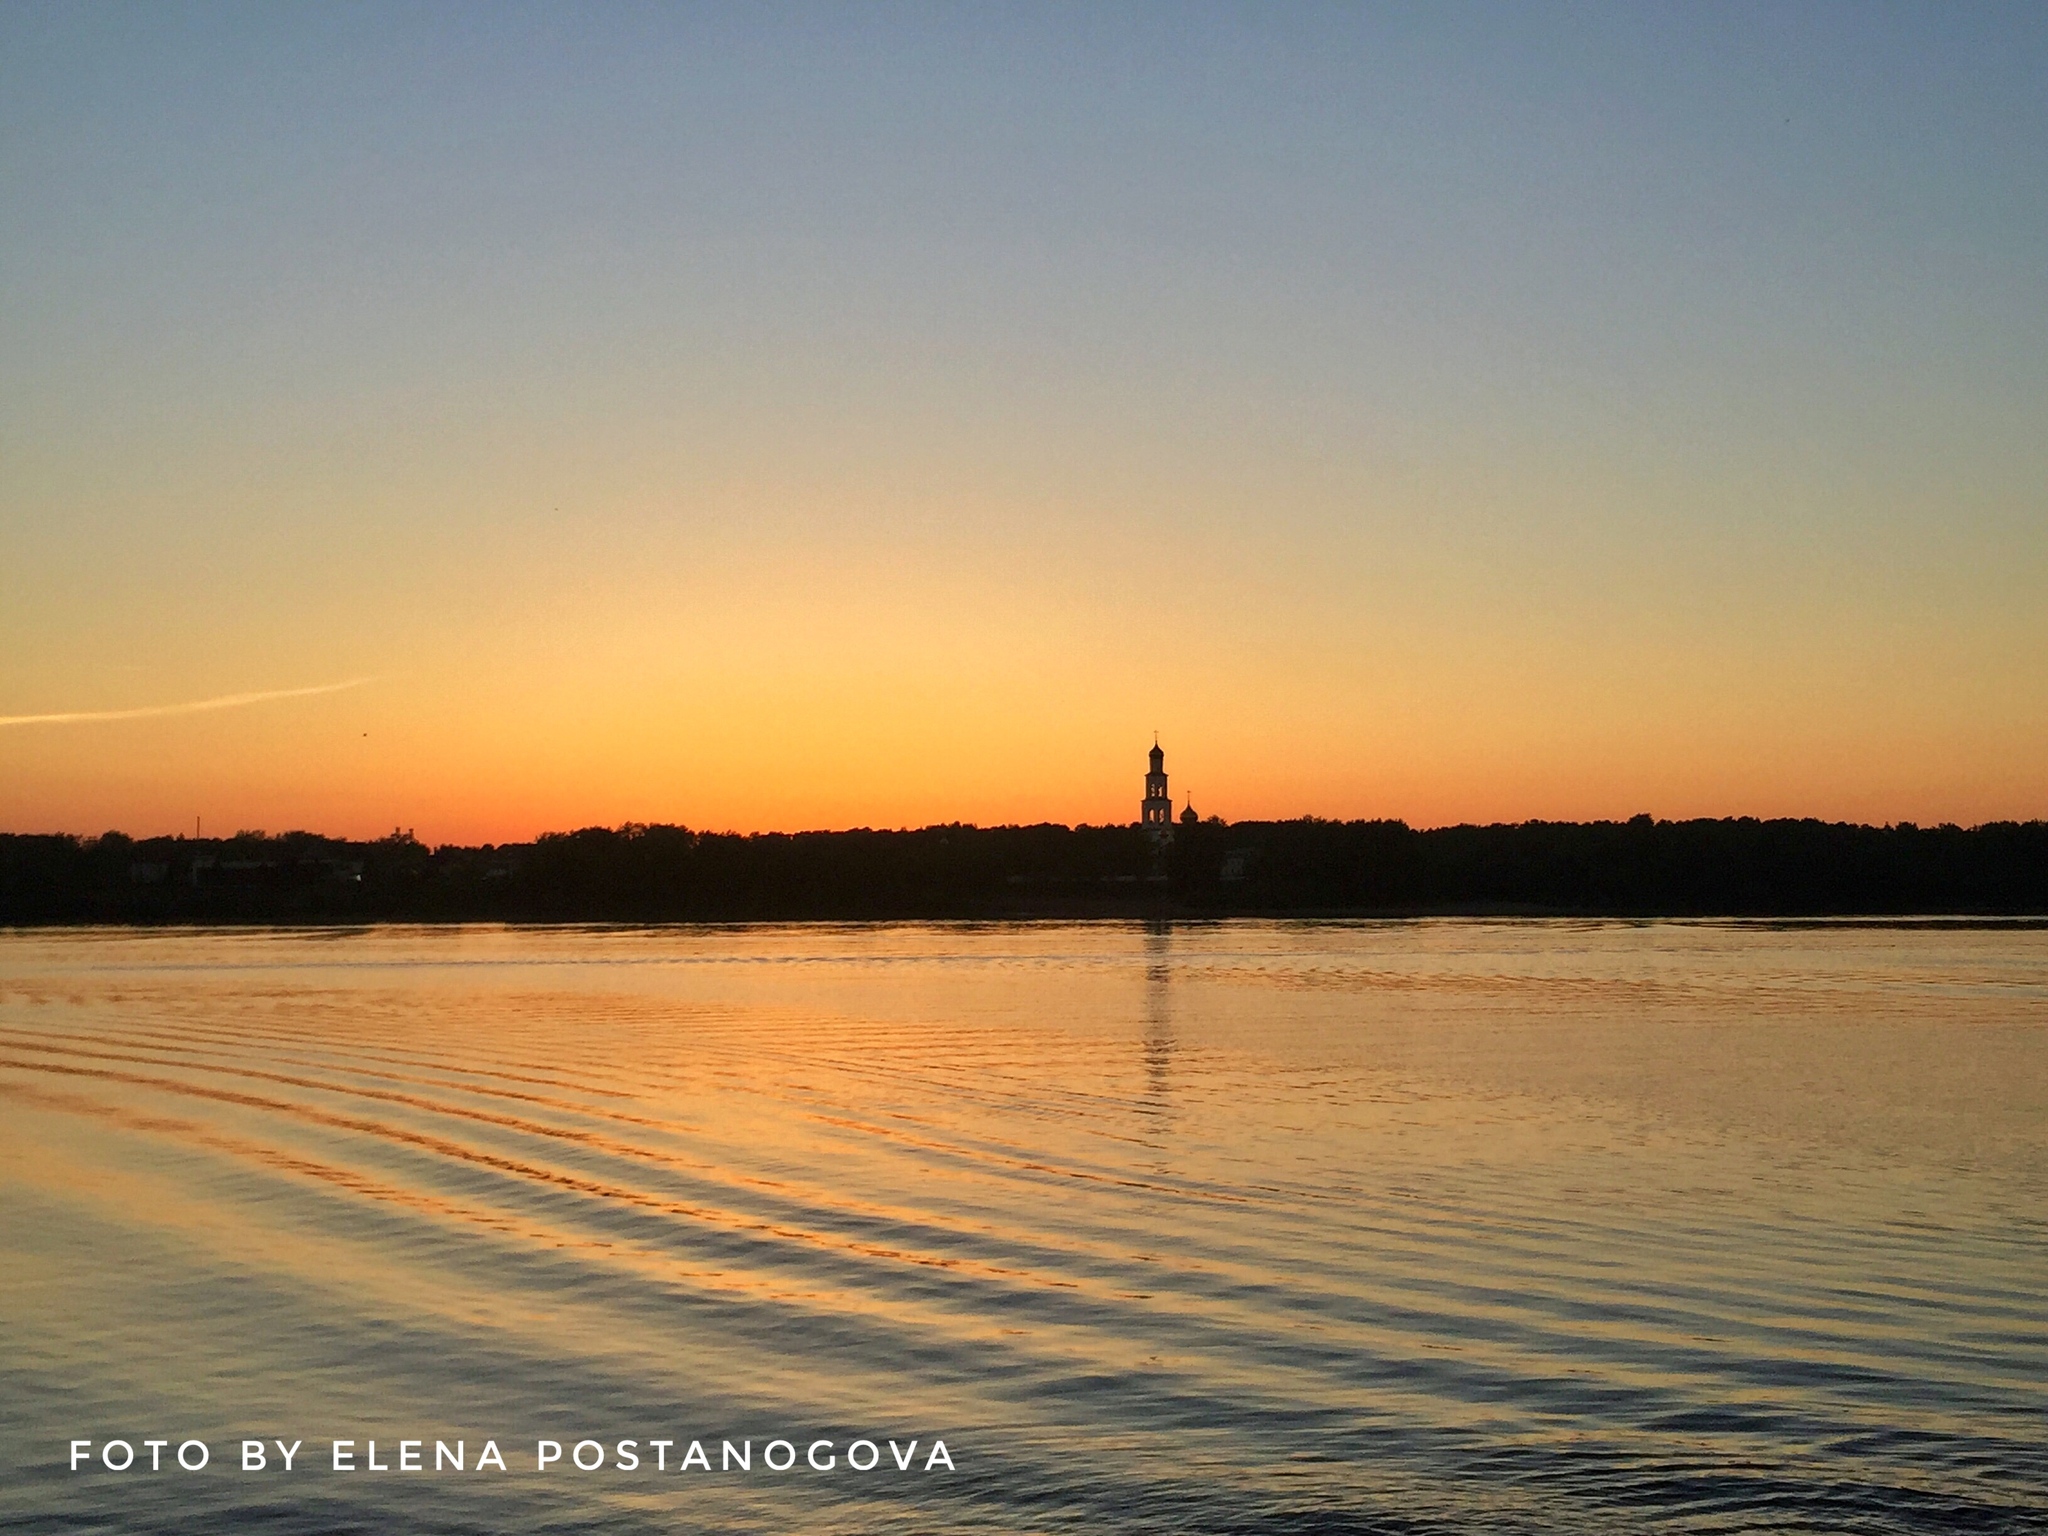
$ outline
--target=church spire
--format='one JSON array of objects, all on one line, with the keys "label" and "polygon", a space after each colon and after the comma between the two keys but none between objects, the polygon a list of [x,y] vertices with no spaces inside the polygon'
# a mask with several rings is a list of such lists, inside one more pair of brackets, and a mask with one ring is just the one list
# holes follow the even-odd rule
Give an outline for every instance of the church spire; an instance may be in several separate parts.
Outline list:
[{"label": "church spire", "polygon": [[1145,797],[1141,805],[1141,826],[1158,842],[1171,840],[1173,810],[1164,763],[1164,754],[1155,733],[1155,742],[1149,753],[1149,770],[1145,776]]}]

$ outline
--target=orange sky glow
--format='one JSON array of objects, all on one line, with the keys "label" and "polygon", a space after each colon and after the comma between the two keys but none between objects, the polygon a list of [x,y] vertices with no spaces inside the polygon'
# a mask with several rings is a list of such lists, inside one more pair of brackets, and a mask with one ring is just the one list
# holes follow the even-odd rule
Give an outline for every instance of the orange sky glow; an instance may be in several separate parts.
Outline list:
[{"label": "orange sky glow", "polygon": [[68,14],[0,43],[0,272],[0,832],[314,830],[474,843],[625,820],[736,830],[1134,820],[1151,733],[1203,815],[1471,821],[1752,815],[1959,824],[2048,816],[2048,180],[2039,82],[1959,21],[1907,47],[1825,15],[1782,15],[1754,50],[1702,12],[1498,18],[1484,36],[1383,15],[1141,11],[1095,29],[963,12],[919,29],[847,12],[795,26],[669,11],[464,31],[432,16]]}]

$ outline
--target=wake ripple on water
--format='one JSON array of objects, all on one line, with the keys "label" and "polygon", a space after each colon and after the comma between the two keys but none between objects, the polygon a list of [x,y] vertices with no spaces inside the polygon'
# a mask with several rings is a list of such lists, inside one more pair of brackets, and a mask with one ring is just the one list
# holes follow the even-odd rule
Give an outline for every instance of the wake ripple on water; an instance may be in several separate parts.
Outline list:
[{"label": "wake ripple on water", "polygon": [[[1177,929],[1089,926],[0,934],[1,1522],[14,1529],[545,1530],[577,1525],[718,1530],[1473,1531],[2030,1530],[2048,1501],[2042,1212],[2048,1200],[2048,933],[1702,925],[1226,924]],[[831,1442],[919,1440],[913,1471],[533,1471],[534,1441]],[[330,1438],[501,1441],[507,1473],[334,1473]],[[70,1438],[204,1438],[216,1463],[192,1475],[67,1470]],[[246,1436],[304,1438],[317,1462],[283,1477],[228,1464]],[[936,1436],[957,1465],[921,1470]]]}]

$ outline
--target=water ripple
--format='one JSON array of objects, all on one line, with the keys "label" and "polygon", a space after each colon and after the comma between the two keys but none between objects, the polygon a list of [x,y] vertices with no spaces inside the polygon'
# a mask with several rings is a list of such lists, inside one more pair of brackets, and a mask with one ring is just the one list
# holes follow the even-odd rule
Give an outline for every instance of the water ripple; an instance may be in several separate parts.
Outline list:
[{"label": "water ripple", "polygon": [[[2048,932],[2023,928],[1432,922],[1408,924],[991,925],[0,934],[0,1445],[0,1522],[11,1528],[538,1531],[565,1529],[1379,1532],[2025,1531],[2048,1504]],[[223,1460],[242,1436],[501,1439],[516,1468],[504,1476],[69,1472],[67,1440],[169,1432],[208,1440]],[[533,1471],[535,1439],[851,1439],[945,1437],[952,1473]]]}]

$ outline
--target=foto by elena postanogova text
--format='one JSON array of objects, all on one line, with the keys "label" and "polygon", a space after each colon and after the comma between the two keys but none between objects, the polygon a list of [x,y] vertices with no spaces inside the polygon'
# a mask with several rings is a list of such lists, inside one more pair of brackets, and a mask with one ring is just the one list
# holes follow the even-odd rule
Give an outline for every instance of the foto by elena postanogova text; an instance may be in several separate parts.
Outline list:
[{"label": "foto by elena postanogova text", "polygon": [[[234,1442],[241,1473],[297,1472],[310,1469],[339,1473],[506,1472],[523,1462],[519,1469],[636,1472],[789,1472],[803,1467],[815,1472],[930,1471],[956,1469],[943,1439],[898,1441],[773,1438],[761,1443],[757,1462],[755,1439],[718,1440],[715,1458],[703,1439],[630,1438],[613,1441],[537,1438],[530,1460],[516,1451],[510,1464],[497,1438],[485,1439],[472,1457],[468,1440],[385,1439],[336,1438],[326,1441],[327,1455],[306,1454],[306,1440],[245,1439]],[[68,1442],[71,1472],[198,1472],[237,1465],[234,1454],[217,1462],[209,1443],[198,1439],[143,1438],[83,1439]]]}]

